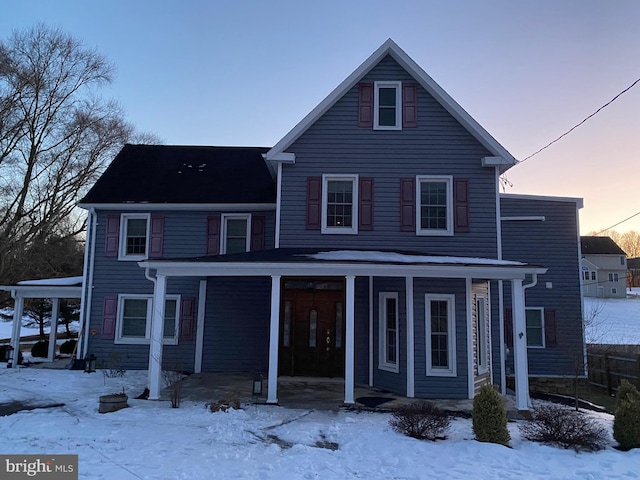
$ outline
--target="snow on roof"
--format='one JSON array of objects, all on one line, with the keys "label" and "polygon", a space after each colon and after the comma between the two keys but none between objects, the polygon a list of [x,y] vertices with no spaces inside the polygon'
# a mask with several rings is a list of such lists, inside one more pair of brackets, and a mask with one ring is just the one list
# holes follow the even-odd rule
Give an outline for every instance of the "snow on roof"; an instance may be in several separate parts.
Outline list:
[{"label": "snow on roof", "polygon": [[17,285],[26,286],[75,286],[83,283],[83,276],[77,276],[75,277],[71,277],[48,279],[32,280],[28,280],[17,282]]},{"label": "snow on roof", "polygon": [[320,252],[306,256],[317,260],[340,261],[360,261],[390,263],[415,263],[448,264],[481,265],[516,266],[523,266],[527,264],[520,262],[493,259],[469,257],[437,256],[423,255],[404,254],[393,252],[337,250],[339,251],[332,251]]}]

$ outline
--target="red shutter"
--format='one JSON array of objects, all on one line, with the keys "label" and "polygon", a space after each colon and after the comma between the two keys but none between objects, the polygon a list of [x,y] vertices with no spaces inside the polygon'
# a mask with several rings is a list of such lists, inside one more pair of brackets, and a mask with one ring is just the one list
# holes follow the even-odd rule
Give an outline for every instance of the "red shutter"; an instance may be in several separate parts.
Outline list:
[{"label": "red shutter", "polygon": [[215,216],[207,216],[207,234],[206,255],[218,255],[220,250],[220,226],[221,218],[219,214]]},{"label": "red shutter", "polygon": [[358,127],[372,128],[373,126],[374,89],[373,83],[363,83],[359,85],[359,99],[358,122]]},{"label": "red shutter", "polygon": [[195,313],[196,297],[188,297],[184,296],[181,300],[180,314],[179,341],[189,341],[193,340],[195,331]]},{"label": "red shutter", "polygon": [[113,340],[115,338],[116,322],[116,315],[118,298],[114,296],[109,296],[104,298],[103,319],[101,337],[103,339]]},{"label": "red shutter", "polygon": [[403,121],[402,123],[404,128],[412,128],[418,126],[417,101],[417,84],[403,84],[402,98],[403,106]]},{"label": "red shutter", "polygon": [[359,212],[358,216],[359,222],[359,230],[368,231],[373,230],[373,178],[359,178]]},{"label": "red shutter", "polygon": [[556,326],[556,310],[549,310],[545,309],[544,314],[544,321],[545,347],[554,347],[557,345]]},{"label": "red shutter", "polygon": [[321,212],[322,190],[322,177],[308,177],[307,182],[307,224],[306,228],[309,230],[316,230],[321,228]]},{"label": "red shutter", "polygon": [[469,186],[469,181],[466,179],[454,179],[454,230],[456,233],[469,232],[469,194],[468,190]]},{"label": "red shutter", "polygon": [[265,217],[261,215],[252,215],[251,226],[251,251],[260,251],[264,249],[265,231]]},{"label": "red shutter", "polygon": [[400,193],[401,197],[400,212],[400,231],[415,231],[415,178],[404,178],[400,180]]},{"label": "red shutter", "polygon": [[110,257],[118,257],[119,228],[120,224],[120,216],[116,215],[108,215],[106,221],[105,246],[105,256]]},{"label": "red shutter", "polygon": [[506,308],[505,311],[504,325],[505,341],[508,348],[513,348],[513,314],[511,308]]},{"label": "red shutter", "polygon": [[165,219],[161,216],[151,216],[150,235],[150,240],[149,244],[150,246],[149,257],[153,258],[162,257],[163,253],[163,246],[164,224]]}]

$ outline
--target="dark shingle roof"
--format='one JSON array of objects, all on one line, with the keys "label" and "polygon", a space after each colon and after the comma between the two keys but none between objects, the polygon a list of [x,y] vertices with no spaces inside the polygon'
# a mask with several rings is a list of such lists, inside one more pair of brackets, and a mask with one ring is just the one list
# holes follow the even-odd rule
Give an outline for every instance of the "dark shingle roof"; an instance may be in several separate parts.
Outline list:
[{"label": "dark shingle roof", "polygon": [[610,237],[604,236],[581,236],[581,246],[582,254],[602,254],[623,255],[627,255]]},{"label": "dark shingle roof", "polygon": [[166,146],[162,145],[132,145],[126,144],[80,203],[85,204],[129,203],[176,204],[201,203],[217,204],[232,203],[276,203],[275,183],[262,156],[269,149],[257,147]]}]

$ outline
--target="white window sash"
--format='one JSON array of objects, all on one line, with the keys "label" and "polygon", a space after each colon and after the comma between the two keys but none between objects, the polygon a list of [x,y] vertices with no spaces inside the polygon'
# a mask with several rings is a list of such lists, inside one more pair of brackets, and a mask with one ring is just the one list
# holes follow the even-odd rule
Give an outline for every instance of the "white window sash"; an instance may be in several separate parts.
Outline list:
[{"label": "white window sash", "polygon": [[[359,193],[358,189],[359,179],[359,175],[344,175],[324,174],[322,177],[322,224],[321,233],[326,234],[349,234],[353,235],[358,233],[358,215]],[[352,225],[349,227],[328,226],[328,185],[330,181],[347,181],[352,182]]]},{"label": "white window sash", "polygon": [[[402,130],[402,82],[396,81],[379,81],[374,83],[374,130]],[[395,99],[396,97],[395,120],[395,125],[391,126],[379,125],[379,110],[380,106],[379,99],[379,92],[381,88],[395,88],[396,92]]]},{"label": "white window sash", "polygon": [[[378,369],[395,373],[399,373],[399,339],[398,292],[380,292],[378,305],[379,313],[379,362]],[[388,344],[387,329],[388,331],[387,301],[390,299],[395,299],[395,317],[396,321],[395,330],[395,362],[390,362],[387,360]]]},{"label": "white window sash", "polygon": [[[123,213],[120,217],[119,237],[118,260],[129,261],[137,261],[144,260],[148,258],[150,242],[150,223],[151,215],[147,213]],[[131,219],[142,219],[146,220],[145,254],[127,254],[128,221]]]},{"label": "white window sash", "polygon": [[[425,294],[425,319],[426,349],[426,376],[436,376],[453,377],[457,376],[456,348],[455,313],[455,295],[451,294]],[[431,347],[431,301],[443,301],[447,302],[447,344],[448,368],[432,366]]]},{"label": "white window sash", "polygon": [[[453,176],[448,176],[417,175],[416,180],[416,234],[420,236],[452,236],[454,232],[453,227],[454,218],[453,215]],[[434,182],[441,182],[446,184],[446,217],[447,229],[430,229],[421,227],[421,209],[422,205],[421,198],[421,189],[422,183],[431,183]]]},{"label": "white window sash", "polygon": [[541,345],[529,345],[529,340],[527,337],[527,348],[540,349],[545,348],[545,321],[544,308],[540,307],[525,307],[525,326],[526,330],[529,330],[529,326],[526,322],[526,311],[539,311],[540,317],[540,331]]},{"label": "white window sash", "polygon": [[227,220],[246,220],[246,231],[245,252],[249,252],[251,244],[251,214],[222,214],[221,217],[221,227],[220,246],[220,250],[221,254],[225,254],[227,249]]},{"label": "white window sash", "polygon": [[[119,294],[118,299],[116,322],[116,335],[114,343],[119,344],[149,344],[151,336],[151,320],[153,313],[153,296],[144,294]],[[147,301],[146,312],[145,337],[131,337],[123,336],[122,332],[124,325],[124,305],[125,301],[131,299],[143,299]],[[171,337],[163,336],[163,344],[168,345],[178,345],[180,310],[180,295],[166,295],[165,300],[175,300],[176,304],[175,320],[174,335]]]}]

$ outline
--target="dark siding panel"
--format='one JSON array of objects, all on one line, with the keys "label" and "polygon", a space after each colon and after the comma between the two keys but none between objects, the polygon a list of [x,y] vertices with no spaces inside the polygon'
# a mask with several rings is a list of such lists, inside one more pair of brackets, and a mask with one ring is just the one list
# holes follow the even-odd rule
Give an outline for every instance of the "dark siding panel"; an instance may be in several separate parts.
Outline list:
[{"label": "dark siding panel", "polygon": [[369,281],[368,277],[357,277],[355,282],[355,382],[358,384],[367,385],[369,380]]}]

